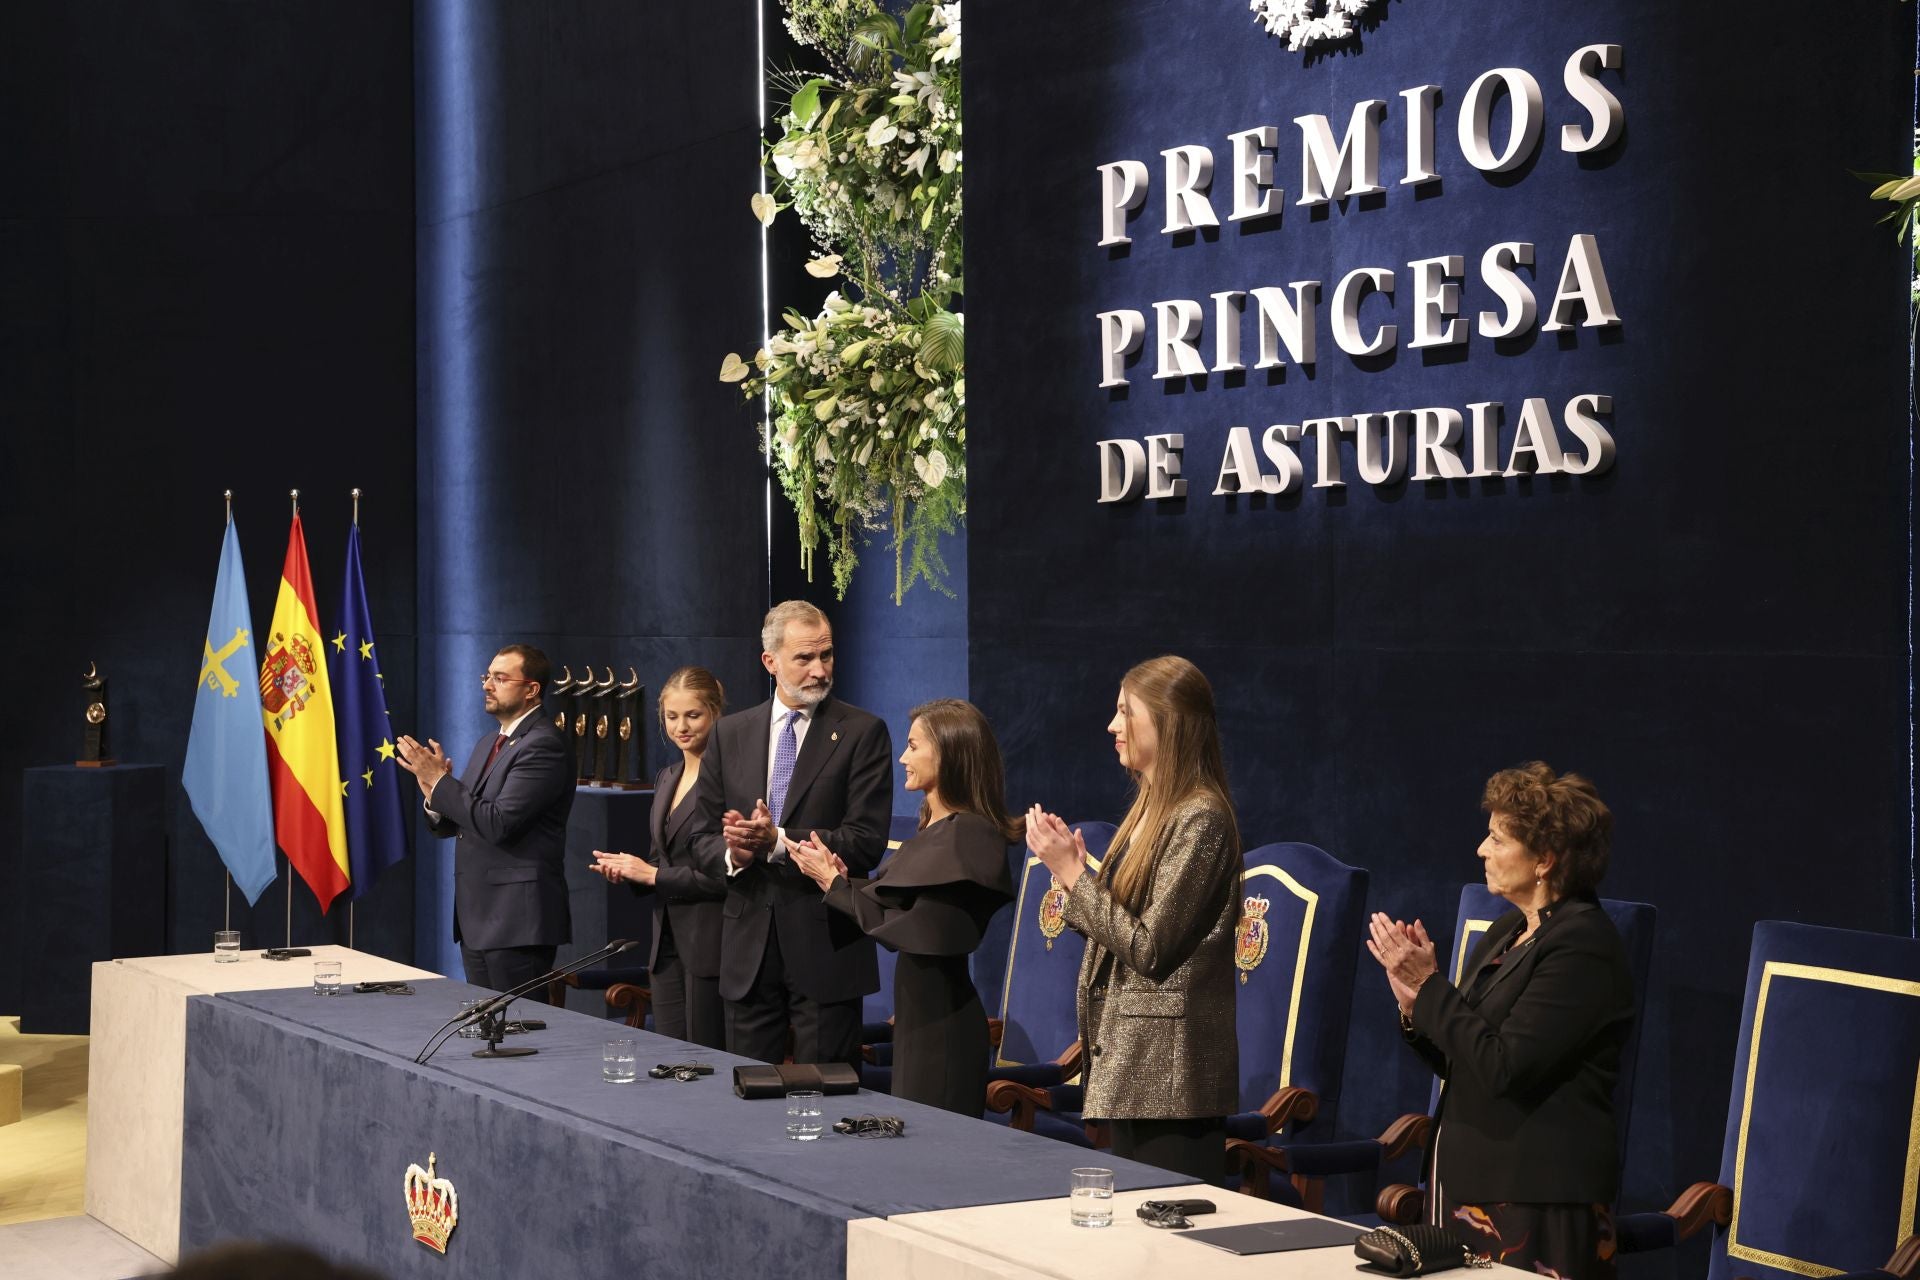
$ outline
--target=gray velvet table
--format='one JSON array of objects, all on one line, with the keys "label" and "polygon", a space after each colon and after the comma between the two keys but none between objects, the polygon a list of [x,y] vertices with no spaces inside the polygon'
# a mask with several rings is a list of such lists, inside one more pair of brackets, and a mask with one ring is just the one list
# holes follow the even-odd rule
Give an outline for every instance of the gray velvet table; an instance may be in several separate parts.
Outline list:
[{"label": "gray velvet table", "polygon": [[[540,1048],[534,1058],[475,1060],[472,1041],[454,1040],[424,1067],[410,1061],[430,1032],[477,992],[461,983],[418,982],[416,995],[324,998],[301,992],[232,993],[188,1002],[181,1251],[228,1238],[271,1234],[302,1241],[390,1276],[840,1276],[845,1274],[850,1220],[1058,1197],[1089,1152],[997,1126],[869,1093],[827,1100],[828,1119],[877,1111],[906,1118],[906,1138],[864,1140],[829,1134],[810,1144],[788,1140],[781,1101],[741,1101],[731,1091],[731,1067],[746,1060],[638,1032],[641,1067],[698,1057],[717,1071],[697,1082],[601,1083],[601,1048],[612,1031],[603,1020],[551,1009],[548,1029],[511,1041]],[[430,1155],[458,1195],[459,1221],[445,1259],[413,1240],[403,1193],[404,1172]],[[1177,1185],[1181,1177],[1101,1154],[1121,1189]]]}]

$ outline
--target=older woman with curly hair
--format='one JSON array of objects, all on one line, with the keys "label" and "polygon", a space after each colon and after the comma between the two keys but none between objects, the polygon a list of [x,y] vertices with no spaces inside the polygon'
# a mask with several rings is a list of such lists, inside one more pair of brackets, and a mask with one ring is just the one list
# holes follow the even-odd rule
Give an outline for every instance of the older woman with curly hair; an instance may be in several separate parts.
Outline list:
[{"label": "older woman with curly hair", "polygon": [[1453,1226],[1495,1260],[1570,1280],[1607,1280],[1614,1274],[1611,1205],[1618,1191],[1619,1159],[1612,1096],[1633,1017],[1632,981],[1624,945],[1595,893],[1608,865],[1612,818],[1589,780],[1534,762],[1494,774],[1482,793],[1489,831],[1478,849],[1488,888],[1516,908],[1494,922],[1466,960],[1458,987],[1440,973],[1435,948],[1419,920],[1410,926],[1375,913],[1368,944],[1397,998],[1405,1039],[1445,1082],[1428,1155],[1428,1220]]}]

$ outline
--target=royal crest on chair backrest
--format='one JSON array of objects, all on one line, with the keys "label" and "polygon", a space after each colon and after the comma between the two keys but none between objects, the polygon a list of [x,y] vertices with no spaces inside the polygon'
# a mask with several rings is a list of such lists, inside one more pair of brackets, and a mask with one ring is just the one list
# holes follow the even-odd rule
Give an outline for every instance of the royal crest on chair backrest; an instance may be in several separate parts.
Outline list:
[{"label": "royal crest on chair backrest", "polygon": [[[1083,937],[1065,926],[1057,914],[1063,909],[1052,876],[1038,858],[1028,854],[1020,880],[1000,1004],[1004,1026],[1003,1039],[995,1061],[998,1066],[1025,1065],[1054,1058],[1077,1039],[1075,1000],[1079,968],[1085,945]],[[1110,823],[1078,823],[1090,856],[1089,865],[1097,870],[1116,829]],[[1046,912],[1051,907],[1062,928],[1052,930]]]},{"label": "royal crest on chair backrest", "polygon": [[1767,1280],[1819,1277],[1880,1267],[1915,1229],[1920,1199],[1920,940],[1780,922],[1760,922],[1754,931],[1720,1175],[1733,1194],[1732,1222],[1713,1242],[1709,1280],[1741,1276]]},{"label": "royal crest on chair backrest", "polygon": [[1309,844],[1278,842],[1245,853],[1234,961],[1239,979],[1237,1014],[1243,1111],[1257,1109],[1279,1088],[1294,1084],[1318,1095],[1328,1132],[1340,1089],[1355,971],[1363,934],[1368,875]]}]

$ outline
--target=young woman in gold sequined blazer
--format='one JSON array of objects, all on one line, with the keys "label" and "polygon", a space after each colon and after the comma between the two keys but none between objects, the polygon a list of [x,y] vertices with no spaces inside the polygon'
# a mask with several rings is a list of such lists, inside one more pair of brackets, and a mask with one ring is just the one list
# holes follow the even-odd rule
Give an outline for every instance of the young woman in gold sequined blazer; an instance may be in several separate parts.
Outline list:
[{"label": "young woman in gold sequined blazer", "polygon": [[1085,1055],[1085,1116],[1111,1122],[1114,1154],[1217,1182],[1224,1173],[1225,1118],[1236,1109],[1239,1094],[1233,957],[1241,847],[1222,759],[1212,689],[1203,674],[1187,660],[1169,655],[1141,663],[1126,674],[1109,727],[1121,765],[1133,776],[1137,791],[1097,874],[1089,874],[1081,835],[1036,805],[1028,816],[1028,845],[1067,890],[1066,922],[1088,939],[1080,975],[1078,1018]]}]

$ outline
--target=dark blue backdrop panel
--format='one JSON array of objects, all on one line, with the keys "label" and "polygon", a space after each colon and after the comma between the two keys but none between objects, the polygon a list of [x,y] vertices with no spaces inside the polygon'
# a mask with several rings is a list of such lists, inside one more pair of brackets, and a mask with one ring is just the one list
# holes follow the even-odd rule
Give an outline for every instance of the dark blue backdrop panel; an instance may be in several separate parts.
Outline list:
[{"label": "dark blue backdrop panel", "polygon": [[[543,646],[557,663],[633,666],[651,692],[675,666],[694,662],[714,669],[739,707],[764,697],[756,631],[767,601],[765,484],[752,419],[713,376],[725,351],[751,348],[759,331],[759,228],[747,208],[757,162],[757,87],[755,7],[464,4],[426,1],[417,6],[420,200],[418,305],[422,726],[463,754],[487,727],[473,681],[498,645],[519,639]],[[450,846],[438,845],[418,866],[417,946],[421,964],[451,967]],[[649,773],[668,758],[648,725]]]},{"label": "dark blue backdrop panel", "polygon": [[[29,673],[0,752],[0,779],[76,750],[74,677],[92,660],[112,679],[115,751],[164,766],[167,943],[197,950],[228,916],[224,872],[178,787],[221,535],[222,489],[232,488],[257,628],[269,619],[286,539],[289,488],[300,487],[323,625],[337,606],[351,487],[362,487],[367,588],[396,718],[411,716],[413,603],[412,19],[406,4],[296,0],[259,8],[196,0],[164,6],[81,3],[10,6],[0,18],[0,145],[10,169],[0,207],[0,474],[20,479],[0,514],[0,571],[14,625],[0,641],[0,668]],[[356,908],[356,945],[404,959],[410,940],[410,877],[401,872]],[[283,940],[284,882],[253,913],[233,894],[232,919],[250,946]],[[304,887],[294,898],[295,941],[347,940],[345,910],[323,921]],[[0,831],[19,831],[18,791],[0,785]]]},{"label": "dark blue backdrop panel", "polygon": [[[441,1274],[446,1264],[412,1242],[399,1187],[406,1166],[433,1152],[458,1191],[461,1217],[448,1254],[464,1275],[542,1275],[560,1257],[581,1274],[615,1275],[643,1265],[648,1274],[838,1276],[845,1270],[845,1222],[852,1218],[1059,1196],[1082,1152],[979,1121],[871,1094],[828,1100],[832,1116],[884,1109],[907,1120],[907,1138],[876,1143],[832,1135],[806,1145],[787,1140],[780,1100],[742,1101],[731,1090],[731,1067],[747,1060],[699,1049],[716,1073],[693,1083],[642,1079],[632,1086],[608,1086],[599,1079],[605,1023],[556,1009],[532,1059],[475,1061],[457,1038],[425,1068],[410,1062],[428,1032],[480,991],[458,982],[425,982],[414,997],[357,996],[322,1002],[304,991],[243,993],[189,1004],[182,1249],[257,1232],[269,1220],[279,1233],[395,1276]],[[1123,1189],[1171,1185],[1180,1177],[1130,1162],[1109,1160]],[[692,1046],[639,1032],[641,1062],[684,1061]]]},{"label": "dark blue backdrop panel", "polygon": [[[1609,895],[1655,902],[1666,917],[1648,1030],[1644,1101],[1716,1096],[1731,1057],[1746,929],[1759,914],[1908,930],[1906,268],[1847,169],[1900,168],[1909,151],[1911,11],[1893,5],[1780,42],[1793,8],[1772,0],[1731,19],[1708,6],[1490,1],[1471,14],[1419,0],[1385,4],[1357,43],[1335,52],[1291,55],[1238,5],[979,3],[970,8],[968,73],[971,362],[970,687],[1007,746],[1011,790],[1065,812],[1117,813],[1126,793],[1101,730],[1126,666],[1162,651],[1191,656],[1213,680],[1246,840],[1311,840],[1369,868],[1380,909],[1444,921],[1483,827],[1475,804],[1489,772],[1535,756],[1591,774],[1619,817]],[[1610,394],[1617,464],[1602,476],[1365,485],[1344,442],[1345,489],[1234,499],[1212,496],[1228,428],[1495,399],[1508,406],[1503,447],[1524,399]],[[1464,255],[1463,317],[1496,306],[1476,263],[1499,240],[1535,243],[1534,288],[1544,311],[1572,236],[1595,235],[1623,325],[1412,351],[1411,260]],[[1155,381],[1153,302],[1199,299],[1212,363],[1213,291],[1323,280],[1317,364]],[[1472,79],[1498,66],[1528,69],[1545,93],[1544,145],[1520,171],[1487,178],[1463,161],[1454,121]],[[1423,1103],[1427,1082],[1400,1067],[1385,983],[1360,974],[1341,1127],[1364,1134]],[[1384,194],[1302,209],[1298,115],[1325,113],[1341,129],[1356,101],[1387,100],[1380,147]],[[1628,1202],[1665,1201],[1717,1148],[1713,1106],[1636,1119]],[[1597,41],[1623,45],[1626,69],[1606,79],[1627,107],[1625,141],[1592,157],[1559,151],[1559,125],[1586,119],[1560,85],[1567,56]],[[1098,439],[1184,434],[1185,500],[1097,505]],[[1367,303],[1366,321],[1401,325],[1394,357],[1356,361],[1332,345],[1325,300],[1342,274],[1361,265],[1395,270],[1397,298]],[[1231,131],[1276,124],[1283,215],[1259,224],[1232,224]],[[1165,148],[1210,146],[1218,233],[1162,235]],[[1125,251],[1098,247],[1099,164],[1143,161],[1152,184]],[[1402,89],[1439,84],[1435,184],[1404,188]],[[1100,389],[1096,313],[1140,309],[1149,329],[1124,391]],[[1767,172],[1772,199],[1764,216],[1732,208],[1717,184],[1733,172]],[[1251,365],[1258,331],[1249,315],[1241,351]]]}]

